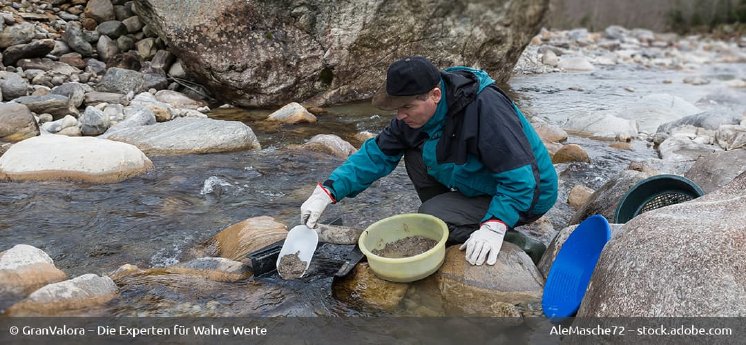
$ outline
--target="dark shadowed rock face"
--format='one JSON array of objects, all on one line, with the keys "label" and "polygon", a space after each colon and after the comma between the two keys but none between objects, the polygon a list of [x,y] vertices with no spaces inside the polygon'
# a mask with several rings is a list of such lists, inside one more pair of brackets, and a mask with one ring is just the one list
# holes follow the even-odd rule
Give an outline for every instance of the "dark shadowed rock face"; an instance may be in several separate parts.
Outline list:
[{"label": "dark shadowed rock face", "polygon": [[409,55],[424,55],[441,67],[452,65],[470,65],[485,69],[498,81],[505,81],[524,48],[538,31],[548,6],[548,0],[504,0],[405,2],[374,0],[342,2],[328,0],[306,1],[271,1],[217,0],[208,2],[192,0],[175,2],[135,0],[137,12],[148,26],[153,28],[183,62],[185,68],[213,89],[216,95],[242,106],[260,106],[279,105],[294,101],[308,101],[319,104],[347,102],[369,98],[383,81],[387,65],[397,58]]}]

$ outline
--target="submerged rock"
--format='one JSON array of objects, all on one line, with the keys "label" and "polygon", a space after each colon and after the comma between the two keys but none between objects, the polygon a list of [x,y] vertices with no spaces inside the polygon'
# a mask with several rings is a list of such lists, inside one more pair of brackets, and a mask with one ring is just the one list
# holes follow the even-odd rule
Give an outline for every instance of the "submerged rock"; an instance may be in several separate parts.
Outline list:
[{"label": "submerged rock", "polygon": [[9,308],[8,314],[12,316],[31,316],[54,315],[69,310],[75,310],[78,315],[82,311],[107,302],[116,296],[117,288],[111,278],[105,276],[101,277],[94,274],[86,274],[69,280],[47,285],[34,292],[25,299]]},{"label": "submerged rock", "polygon": [[196,256],[217,256],[237,261],[244,261],[249,253],[256,251],[276,242],[285,239],[288,233],[287,226],[274,220],[274,218],[266,216],[260,216],[247,219],[226,228],[214,236],[205,244],[195,249]]},{"label": "submerged rock", "polygon": [[343,279],[334,282],[333,289],[334,297],[349,304],[360,306],[366,306],[384,310],[391,310],[397,307],[404,297],[410,284],[391,282],[378,278],[370,268],[367,263],[362,263],[357,265],[349,275]]},{"label": "submerged rock", "polygon": [[[161,269],[154,270],[162,270],[172,274],[177,274],[197,276],[214,281],[233,282],[245,279],[251,276],[251,273],[245,265],[240,262],[220,257],[202,257],[183,263]],[[148,274],[147,270],[142,274]]]},{"label": "submerged rock", "polygon": [[561,163],[574,162],[585,162],[589,163],[591,162],[590,158],[588,154],[580,145],[574,144],[567,144],[554,153],[552,157],[552,163],[557,164]]},{"label": "submerged rock", "polygon": [[56,268],[52,259],[43,251],[35,247],[23,244],[19,244],[0,252],[0,310],[21,299],[33,291],[47,284],[58,282],[67,278],[67,275],[62,271]]}]

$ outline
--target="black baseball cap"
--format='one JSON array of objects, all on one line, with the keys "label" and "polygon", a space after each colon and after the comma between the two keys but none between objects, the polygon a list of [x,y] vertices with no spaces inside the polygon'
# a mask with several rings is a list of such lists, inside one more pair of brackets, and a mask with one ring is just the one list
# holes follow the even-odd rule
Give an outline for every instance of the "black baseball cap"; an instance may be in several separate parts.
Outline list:
[{"label": "black baseball cap", "polygon": [[403,58],[393,63],[388,67],[386,80],[384,84],[374,96],[372,102],[373,105],[381,109],[388,110],[395,110],[409,102],[417,96],[428,92],[438,85],[441,79],[440,72],[428,59],[420,56],[412,56]]}]

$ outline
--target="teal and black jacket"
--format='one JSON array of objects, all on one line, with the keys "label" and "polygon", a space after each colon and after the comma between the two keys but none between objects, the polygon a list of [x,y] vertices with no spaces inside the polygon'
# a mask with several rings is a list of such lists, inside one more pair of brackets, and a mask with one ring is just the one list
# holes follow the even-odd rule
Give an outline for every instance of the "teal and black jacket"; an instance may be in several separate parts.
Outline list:
[{"label": "teal and black jacket", "polygon": [[434,116],[422,127],[415,130],[396,118],[376,137],[366,141],[359,150],[333,172],[324,184],[338,201],[346,197],[354,197],[375,181],[394,170],[406,150],[420,147],[428,173],[445,186],[458,191],[468,197],[489,195],[494,196],[482,221],[494,218],[499,219],[512,228],[518,221],[520,216],[531,218],[545,214],[556,202],[558,185],[557,176],[548,153],[534,129],[515,105],[484,71],[463,67],[453,67],[442,71],[440,86],[445,95],[438,104]]}]

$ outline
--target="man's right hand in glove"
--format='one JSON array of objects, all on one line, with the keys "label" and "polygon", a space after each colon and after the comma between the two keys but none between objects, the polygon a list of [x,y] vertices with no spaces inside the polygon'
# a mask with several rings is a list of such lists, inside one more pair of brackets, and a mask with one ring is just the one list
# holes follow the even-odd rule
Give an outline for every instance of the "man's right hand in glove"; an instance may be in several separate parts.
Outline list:
[{"label": "man's right hand in glove", "polygon": [[328,205],[336,202],[330,192],[320,184],[317,185],[310,197],[301,205],[301,223],[311,228],[315,228],[320,217],[323,212]]}]

